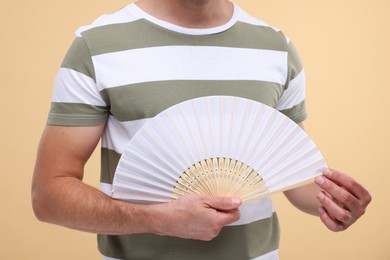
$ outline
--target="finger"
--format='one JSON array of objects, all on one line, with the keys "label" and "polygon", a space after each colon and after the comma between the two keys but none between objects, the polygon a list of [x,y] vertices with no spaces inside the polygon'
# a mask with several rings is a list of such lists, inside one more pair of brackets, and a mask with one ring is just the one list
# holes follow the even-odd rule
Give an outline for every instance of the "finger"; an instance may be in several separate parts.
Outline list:
[{"label": "finger", "polygon": [[331,198],[335,201],[335,203],[342,207],[345,207],[351,211],[353,211],[360,206],[360,201],[352,194],[346,189],[345,188],[338,185],[331,180],[320,176],[316,178],[316,182],[322,189],[328,193]]},{"label": "finger", "polygon": [[205,200],[204,203],[209,207],[215,210],[215,211],[217,215],[218,223],[222,226],[224,226],[232,223],[239,220],[240,218],[240,214],[239,207],[241,204],[241,199],[233,197],[222,197],[212,196],[208,196],[203,198]]},{"label": "finger", "polygon": [[364,203],[364,206],[366,206],[370,203],[371,199],[371,195],[369,194],[368,190],[355,180],[349,176],[345,174],[339,172],[333,169],[326,169],[324,172],[324,176],[329,179],[338,184],[341,186],[345,187],[349,192],[359,199]]},{"label": "finger", "polygon": [[318,192],[317,197],[323,207],[327,211],[328,215],[332,217],[334,219],[339,221],[343,223],[352,224],[354,221],[353,217],[350,211],[344,208],[339,205],[334,201],[324,192]]},{"label": "finger", "polygon": [[323,223],[324,223],[326,227],[332,231],[337,232],[345,230],[347,228],[342,223],[332,218],[329,214],[323,207],[319,208],[320,218]]},{"label": "finger", "polygon": [[240,198],[232,197],[225,197],[209,196],[211,197],[206,197],[204,198],[204,202],[212,208],[213,208],[219,211],[227,211],[237,209],[241,204],[242,203]]},{"label": "finger", "polygon": [[240,211],[237,209],[233,210],[225,211],[216,211],[218,215],[219,223],[223,226],[230,224],[239,220],[241,215],[240,216]]}]

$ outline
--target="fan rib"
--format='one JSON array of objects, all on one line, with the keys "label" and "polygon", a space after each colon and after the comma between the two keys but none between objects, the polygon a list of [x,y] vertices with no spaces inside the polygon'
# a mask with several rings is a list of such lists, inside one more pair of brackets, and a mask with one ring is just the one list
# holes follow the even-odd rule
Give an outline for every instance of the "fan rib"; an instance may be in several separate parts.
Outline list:
[{"label": "fan rib", "polygon": [[[186,166],[190,164],[190,162],[186,156],[184,156],[184,150],[182,150],[182,146],[178,145],[171,133],[174,131],[168,131],[171,129],[167,129],[167,127],[163,120],[155,120],[158,127],[158,130],[163,132],[164,134],[165,140],[169,142],[169,144],[165,144],[164,146],[167,151],[175,150],[171,148],[174,147],[176,148],[176,151],[180,151],[173,154],[173,152],[170,152],[171,157],[176,159],[180,156],[181,160],[177,160],[181,162],[181,168],[185,170]],[[164,143],[166,142],[162,142],[161,138],[158,139],[160,139],[160,143]]]},{"label": "fan rib", "polygon": [[[181,105],[179,103],[178,108],[180,115],[181,113],[181,118],[182,118],[186,126],[186,130],[187,130],[190,137],[192,141],[193,148],[191,149],[190,147],[190,150],[194,150],[196,151],[198,155],[198,159],[203,158],[203,157],[200,152],[200,150],[198,146],[198,142],[195,139],[192,127],[190,127],[190,125],[187,119],[187,118],[184,113]],[[196,159],[195,161],[197,161]]]},{"label": "fan rib", "polygon": [[195,120],[197,124],[197,128],[196,129],[198,130],[201,142],[201,143],[203,146],[204,154],[205,158],[208,158],[208,153],[207,146],[205,140],[205,134],[203,132],[203,124],[201,124],[199,116],[197,112],[197,110],[194,104],[194,102],[191,102],[194,115]]}]

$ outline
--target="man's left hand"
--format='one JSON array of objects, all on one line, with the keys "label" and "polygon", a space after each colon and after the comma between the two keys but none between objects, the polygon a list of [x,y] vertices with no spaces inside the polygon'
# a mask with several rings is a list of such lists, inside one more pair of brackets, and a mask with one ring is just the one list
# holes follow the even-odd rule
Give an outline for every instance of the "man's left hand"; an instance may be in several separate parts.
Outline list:
[{"label": "man's left hand", "polygon": [[323,191],[317,194],[317,198],[321,205],[319,211],[322,222],[331,230],[336,232],[345,230],[346,229],[355,222],[365,213],[366,209],[372,198],[369,192],[359,183],[349,176],[332,169],[326,169],[323,175],[316,178],[316,182]]}]

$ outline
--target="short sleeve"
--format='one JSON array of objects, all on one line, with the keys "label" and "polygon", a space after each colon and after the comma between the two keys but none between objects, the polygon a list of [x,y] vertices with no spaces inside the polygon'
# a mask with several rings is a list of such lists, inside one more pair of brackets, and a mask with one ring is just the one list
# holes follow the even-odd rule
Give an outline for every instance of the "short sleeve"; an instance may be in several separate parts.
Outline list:
[{"label": "short sleeve", "polygon": [[76,37],[66,55],[58,72],[55,80],[50,111],[48,118],[48,125],[55,125],[78,126],[90,126],[103,124],[107,119],[109,108],[103,97],[96,86],[95,78],[95,74],[92,61],[88,47],[82,37]]},{"label": "short sleeve", "polygon": [[305,101],[305,95],[306,85],[305,72],[303,66],[296,49],[291,41],[288,40],[288,46],[287,44],[288,54],[288,74],[286,83],[282,94],[275,107],[278,110],[290,118],[297,123],[299,123],[305,120],[307,116],[306,106]]}]

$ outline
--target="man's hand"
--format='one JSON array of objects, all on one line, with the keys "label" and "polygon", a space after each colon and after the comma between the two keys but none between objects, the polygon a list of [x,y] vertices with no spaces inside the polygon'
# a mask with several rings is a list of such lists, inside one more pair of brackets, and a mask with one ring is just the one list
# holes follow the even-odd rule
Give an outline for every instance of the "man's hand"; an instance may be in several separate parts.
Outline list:
[{"label": "man's hand", "polygon": [[183,238],[209,241],[216,237],[220,232],[223,227],[240,219],[239,207],[241,204],[241,200],[237,198],[218,197],[199,195],[189,195],[176,200],[170,203],[162,204],[160,209],[163,213],[161,216],[159,229],[155,233],[163,235],[168,235]]},{"label": "man's hand", "polygon": [[317,198],[322,206],[320,207],[319,212],[322,222],[331,230],[336,232],[345,230],[356,221],[364,214],[366,209],[372,198],[368,191],[360,184],[350,177],[333,169],[328,169],[324,171],[324,175],[316,178],[316,183],[324,190],[317,194]]}]

